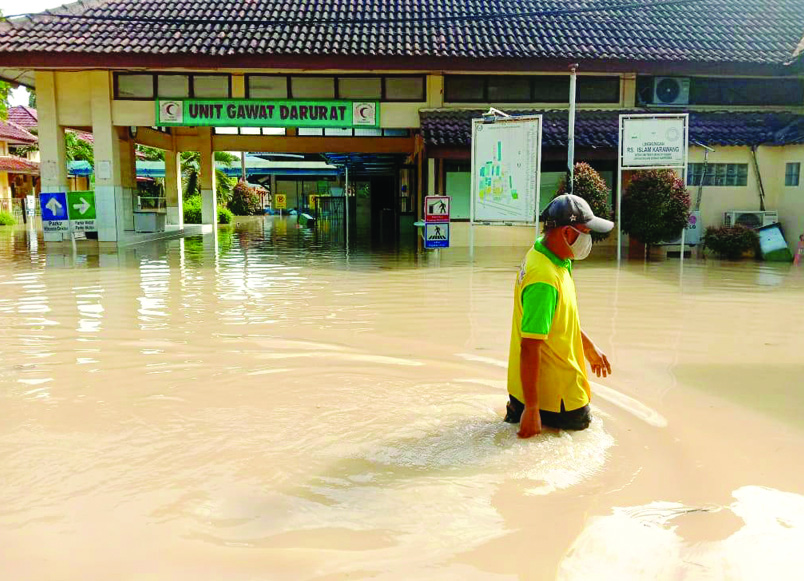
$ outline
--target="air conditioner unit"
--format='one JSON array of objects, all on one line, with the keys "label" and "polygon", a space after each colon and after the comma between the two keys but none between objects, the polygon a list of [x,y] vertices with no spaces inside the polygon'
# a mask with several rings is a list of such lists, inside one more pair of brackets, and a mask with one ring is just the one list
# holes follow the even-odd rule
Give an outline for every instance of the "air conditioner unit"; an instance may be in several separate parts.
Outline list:
[{"label": "air conditioner unit", "polygon": [[664,106],[683,106],[689,104],[690,82],[690,78],[666,77],[656,77],[654,80],[654,95],[653,104]]},{"label": "air conditioner unit", "polygon": [[755,229],[777,223],[778,221],[778,211],[729,211],[724,214],[724,220],[725,226],[730,227],[736,225],[741,225]]}]

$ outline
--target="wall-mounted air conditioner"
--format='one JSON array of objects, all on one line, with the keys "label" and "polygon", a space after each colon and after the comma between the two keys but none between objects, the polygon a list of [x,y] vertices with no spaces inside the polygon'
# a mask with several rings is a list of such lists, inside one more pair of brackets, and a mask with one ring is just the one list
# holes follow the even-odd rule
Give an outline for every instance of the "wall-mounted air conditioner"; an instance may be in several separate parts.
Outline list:
[{"label": "wall-mounted air conditioner", "polygon": [[690,86],[690,79],[677,77],[656,77],[654,80],[654,95],[653,104],[664,106],[684,106],[689,104]]},{"label": "wall-mounted air conditioner", "polygon": [[778,211],[729,211],[724,214],[724,224],[728,227],[736,225],[742,225],[754,229],[773,224],[778,222]]}]

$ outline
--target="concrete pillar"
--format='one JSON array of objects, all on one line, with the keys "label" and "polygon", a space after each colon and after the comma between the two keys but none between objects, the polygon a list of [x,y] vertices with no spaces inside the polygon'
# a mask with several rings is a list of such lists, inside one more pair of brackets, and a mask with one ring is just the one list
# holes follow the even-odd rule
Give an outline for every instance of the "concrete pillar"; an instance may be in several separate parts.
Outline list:
[{"label": "concrete pillar", "polygon": [[[112,119],[112,90],[110,73],[106,71],[88,71],[91,99],[91,109],[94,143],[96,212],[97,216],[98,238],[100,242],[119,242],[125,234],[127,218],[131,214],[125,210],[124,190],[120,159],[120,140]],[[131,191],[126,199],[131,205]]]},{"label": "concrete pillar", "polygon": [[168,225],[173,225],[182,228],[184,224],[183,219],[183,208],[181,174],[180,153],[169,150],[165,152],[165,191],[167,211],[166,220]]},{"label": "concrete pillar", "polygon": [[[45,193],[56,192],[65,192],[69,191],[67,173],[66,150],[64,128],[59,124],[55,76],[54,72],[36,71],[36,89],[39,120],[38,124],[40,155],[40,191]],[[45,242],[60,242],[64,239],[62,233],[44,233]]]},{"label": "concrete pillar", "polygon": [[217,204],[214,153],[212,146],[212,128],[199,128],[200,176],[200,186],[202,202],[202,224],[209,225],[217,225]]},{"label": "concrete pillar", "polygon": [[116,128],[120,140],[119,144],[120,164],[121,183],[123,190],[123,227],[125,231],[134,231],[134,210],[138,205],[138,191],[136,179],[136,142],[129,136],[127,128],[120,128]]}]

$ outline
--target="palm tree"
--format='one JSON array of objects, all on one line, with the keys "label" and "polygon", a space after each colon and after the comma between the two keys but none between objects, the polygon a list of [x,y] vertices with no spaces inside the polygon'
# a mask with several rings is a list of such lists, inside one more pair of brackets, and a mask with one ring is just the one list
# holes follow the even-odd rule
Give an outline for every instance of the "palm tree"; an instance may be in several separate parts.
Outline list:
[{"label": "palm tree", "polygon": [[[181,161],[184,190],[184,198],[186,199],[200,194],[200,181],[199,177],[200,167],[200,152],[181,152]],[[232,190],[236,182],[233,178],[229,178],[222,170],[216,168],[216,192],[219,205],[226,205],[231,198]],[[229,153],[216,151],[214,157],[216,164],[219,162],[229,166],[239,158]]]}]

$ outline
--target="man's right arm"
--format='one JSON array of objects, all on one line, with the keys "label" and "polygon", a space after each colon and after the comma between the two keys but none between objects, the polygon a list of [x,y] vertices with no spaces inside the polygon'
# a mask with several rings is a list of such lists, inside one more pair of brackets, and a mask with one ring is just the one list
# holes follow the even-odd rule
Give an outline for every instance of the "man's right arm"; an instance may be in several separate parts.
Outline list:
[{"label": "man's right arm", "polygon": [[520,365],[520,374],[523,390],[525,408],[520,421],[519,438],[529,438],[540,433],[542,429],[539,408],[539,401],[537,388],[540,365],[540,355],[541,347],[544,341],[541,339],[523,338],[521,342]]}]

